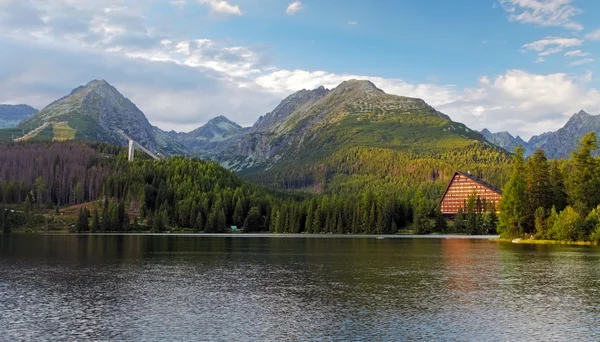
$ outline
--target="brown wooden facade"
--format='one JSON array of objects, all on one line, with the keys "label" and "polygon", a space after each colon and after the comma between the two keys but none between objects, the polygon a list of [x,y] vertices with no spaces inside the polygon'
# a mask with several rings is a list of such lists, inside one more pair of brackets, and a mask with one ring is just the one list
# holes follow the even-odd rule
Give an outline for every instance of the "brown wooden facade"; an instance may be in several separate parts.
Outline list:
[{"label": "brown wooden facade", "polygon": [[440,204],[442,214],[449,216],[455,216],[458,212],[459,208],[464,208],[470,196],[474,195],[483,201],[485,199],[486,203],[490,204],[498,211],[500,201],[502,194],[500,190],[480,179],[468,173],[456,172],[452,178],[442,197]]}]

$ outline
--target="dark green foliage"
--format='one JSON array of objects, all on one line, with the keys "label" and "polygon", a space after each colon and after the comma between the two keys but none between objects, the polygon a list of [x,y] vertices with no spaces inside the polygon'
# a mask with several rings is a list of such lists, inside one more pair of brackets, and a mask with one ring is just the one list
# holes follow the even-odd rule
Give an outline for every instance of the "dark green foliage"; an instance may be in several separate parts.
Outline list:
[{"label": "dark green foliage", "polygon": [[542,208],[548,211],[552,206],[554,202],[552,197],[553,193],[548,162],[543,150],[539,149],[528,159],[526,166],[527,196],[524,230],[527,234],[535,232],[535,213],[538,208]]},{"label": "dark green foliage", "polygon": [[594,132],[591,132],[583,137],[577,151],[572,154],[572,172],[570,186],[570,201],[577,210],[582,213],[586,213],[592,210],[600,201],[600,182],[598,160],[592,156],[592,152],[598,148],[597,139]]},{"label": "dark green foliage", "polygon": [[[514,169],[510,180],[505,187],[500,208],[500,233],[506,237],[528,236],[538,239],[546,239],[570,241],[581,240],[597,241],[600,236],[599,222],[597,207],[600,203],[600,166],[597,158],[592,157],[594,152],[598,147],[595,134],[593,132],[583,137],[578,150],[573,153],[571,160],[565,160],[548,162],[542,151],[538,150],[526,163],[526,168],[522,168],[523,162],[519,153],[515,156]],[[525,191],[521,191],[523,182],[525,177]],[[523,178],[523,170],[527,171]]]},{"label": "dark green foliage", "polygon": [[442,233],[448,233],[448,223],[446,219],[442,214],[440,206],[438,206],[435,211],[435,226],[434,230],[437,232]]},{"label": "dark green foliage", "polygon": [[89,231],[89,212],[86,208],[82,208],[79,213],[78,218],[76,225],[76,231],[80,233]]},{"label": "dark green foliage", "polygon": [[92,222],[90,226],[90,231],[93,233],[100,231],[100,221],[98,211],[99,210],[95,209],[94,210],[92,218]]},{"label": "dark green foliage", "polygon": [[260,215],[260,211],[258,207],[255,206],[250,209],[249,213],[244,222],[243,229],[248,232],[260,231],[262,227],[262,219]]},{"label": "dark green foliage", "polygon": [[501,235],[505,237],[514,237],[522,235],[524,230],[526,215],[526,182],[524,154],[524,149],[519,145],[515,150],[515,154],[513,160],[513,171],[510,179],[503,189],[503,195],[500,204],[500,213],[498,226],[498,230]]}]

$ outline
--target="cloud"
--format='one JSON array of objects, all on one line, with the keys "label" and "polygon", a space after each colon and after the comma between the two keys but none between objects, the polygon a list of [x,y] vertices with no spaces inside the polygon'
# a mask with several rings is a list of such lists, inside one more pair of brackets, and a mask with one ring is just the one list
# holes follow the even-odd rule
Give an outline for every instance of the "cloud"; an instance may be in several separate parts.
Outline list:
[{"label": "cloud", "polygon": [[540,63],[545,62],[545,59],[542,57],[538,57],[535,61],[534,63]]},{"label": "cloud", "polygon": [[354,21],[350,21],[349,20],[348,25],[358,25],[358,22]]},{"label": "cloud", "polygon": [[579,31],[584,28],[581,24],[572,20],[573,17],[579,14],[582,11],[571,5],[572,0],[500,0],[500,4],[505,11],[509,13],[509,20],[524,23],[528,23],[543,26],[556,26]]},{"label": "cloud", "polygon": [[[71,89],[92,79],[106,79],[139,106],[153,124],[165,129],[190,131],[216,115],[222,114],[243,125],[251,125],[258,117],[270,111],[286,96],[302,88],[311,89],[323,85],[331,89],[347,79],[368,79],[388,93],[421,98],[439,110],[475,129],[507,130],[524,137],[561,127],[569,115],[582,109],[600,114],[600,93],[590,85],[591,73],[574,77],[563,74],[532,74],[522,70],[510,70],[498,75],[481,76],[472,87],[461,87],[451,84],[438,84],[434,81],[418,83],[398,79],[356,74],[341,74],[315,70],[281,70],[274,68],[262,51],[254,47],[242,46],[211,39],[183,37],[159,30],[151,25],[142,7],[124,7],[122,0],[104,0],[96,2],[67,0],[0,0],[0,45],[3,49],[0,60],[0,103],[25,103],[41,108],[56,99],[69,93]],[[540,53],[566,44],[531,44],[531,50]]]},{"label": "cloud", "polygon": [[572,66],[574,66],[586,64],[593,62],[594,62],[594,59],[592,58],[585,58],[578,60],[571,63],[569,64]]},{"label": "cloud", "polygon": [[572,50],[565,53],[565,56],[572,57],[584,57],[590,55],[590,53],[584,52],[583,52],[580,50]]},{"label": "cloud", "polygon": [[242,12],[238,5],[231,5],[228,1],[224,0],[197,0],[201,4],[209,5],[211,9],[211,12],[218,14],[225,15],[234,15],[241,16]]},{"label": "cloud", "polygon": [[522,46],[522,52],[531,51],[537,51],[539,56],[546,56],[557,53],[563,51],[564,48],[578,46],[582,45],[584,41],[580,39],[576,38],[567,38],[548,36],[543,39],[526,44]]},{"label": "cloud", "polygon": [[286,13],[289,15],[293,15],[299,11],[303,8],[303,3],[302,5],[301,1],[295,1],[291,3],[290,3],[286,10]]},{"label": "cloud", "polygon": [[170,3],[173,6],[181,9],[185,7],[187,5],[187,1],[185,0],[171,0]]},{"label": "cloud", "polygon": [[302,89],[312,89],[322,85],[330,89],[347,79],[361,79],[370,80],[387,93],[421,98],[456,121],[462,122],[475,129],[490,128],[493,132],[506,130],[526,138],[532,135],[560,128],[572,114],[582,109],[600,112],[600,91],[585,86],[591,79],[589,74],[584,77],[570,77],[562,73],[542,75],[528,73],[522,70],[514,69],[492,78],[483,75],[479,80],[477,87],[460,89],[454,85],[414,84],[398,79],[394,79],[347,74],[336,74],[323,71],[280,70],[255,78],[258,84],[275,93],[286,94]]},{"label": "cloud", "polygon": [[600,40],[600,29],[598,29],[586,35],[585,38],[589,40]]}]

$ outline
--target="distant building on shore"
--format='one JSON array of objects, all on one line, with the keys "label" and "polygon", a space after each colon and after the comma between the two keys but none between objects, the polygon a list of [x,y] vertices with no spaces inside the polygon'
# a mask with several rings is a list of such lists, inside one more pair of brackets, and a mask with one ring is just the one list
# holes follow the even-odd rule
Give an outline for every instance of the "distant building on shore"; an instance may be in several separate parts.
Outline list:
[{"label": "distant building on shore", "polygon": [[469,173],[457,171],[453,176],[446,189],[441,199],[440,204],[441,211],[443,215],[453,217],[457,214],[460,208],[464,211],[469,197],[474,196],[494,209],[497,213],[502,195],[501,190],[474,176]]}]

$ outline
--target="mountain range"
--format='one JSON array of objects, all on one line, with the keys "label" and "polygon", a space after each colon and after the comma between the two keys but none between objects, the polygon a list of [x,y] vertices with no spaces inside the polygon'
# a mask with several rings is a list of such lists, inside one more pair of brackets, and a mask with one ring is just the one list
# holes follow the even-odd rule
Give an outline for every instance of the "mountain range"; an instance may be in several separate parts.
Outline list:
[{"label": "mountain range", "polygon": [[487,140],[509,151],[513,151],[514,148],[519,145],[523,146],[527,155],[531,155],[539,148],[544,150],[548,158],[553,159],[568,158],[572,151],[576,150],[578,143],[584,135],[593,131],[600,137],[600,115],[591,115],[582,110],[572,116],[564,126],[555,132],[547,132],[540,135],[534,136],[527,142],[520,138],[519,136],[515,137],[507,132],[492,133],[486,129],[482,130],[481,133]]},{"label": "mountain range", "polygon": [[[417,164],[428,163],[433,169],[424,172],[423,181],[434,181],[447,176],[457,167],[467,166],[483,172],[495,162],[484,165],[483,161],[488,157],[496,161],[507,160],[506,152],[485,140],[482,135],[460,123],[455,122],[420,99],[387,94],[369,81],[349,80],[332,89],[319,88],[311,90],[301,90],[287,97],[272,111],[260,117],[252,127],[244,129],[234,125],[222,118],[206,125],[210,132],[214,132],[215,124],[220,122],[227,127],[226,133],[212,134],[199,140],[192,133],[180,134],[178,141],[203,156],[210,158],[256,182],[280,188],[308,188],[320,192],[350,182],[362,187],[367,186],[370,180],[361,176],[370,177],[377,173],[394,173],[399,177],[408,173],[419,173],[423,171]],[[371,169],[375,163],[382,163],[381,157],[387,160],[377,171]],[[206,144],[207,138],[212,139],[211,144]],[[170,136],[177,140],[174,132]],[[192,137],[192,144],[186,137]],[[196,134],[205,130],[197,129]]]},{"label": "mountain range", "polygon": [[477,132],[441,113],[421,99],[387,94],[369,81],[349,80],[332,89],[320,88],[299,91],[287,97],[272,111],[260,117],[253,126],[244,128],[221,115],[212,119],[202,126],[188,133],[167,132],[151,125],[142,111],[105,80],[95,80],[73,90],[70,94],[52,103],[38,112],[29,107],[19,107],[25,118],[14,130],[0,130],[0,139],[8,140],[26,131],[31,132],[21,139],[63,140],[76,139],[125,145],[126,141],[118,132],[123,132],[154,152],[170,155],[187,155],[215,161],[259,183],[282,188],[308,188],[318,191],[349,185],[365,187],[371,182],[388,176],[398,180],[411,173],[411,180],[418,174],[424,182],[445,179],[457,169],[467,169],[478,175],[492,180],[502,176],[501,168],[508,164],[509,151],[519,144],[524,146],[530,155],[537,148],[544,148],[550,158],[566,157],[575,147],[580,137],[591,130],[600,131],[600,117],[579,112],[560,130],[534,137],[527,142],[506,132],[492,133],[488,130]]},{"label": "mountain range", "polygon": [[38,110],[34,108],[27,105],[14,105],[0,104],[0,129],[5,128],[13,128],[17,126],[21,122],[30,116],[38,112]]}]

